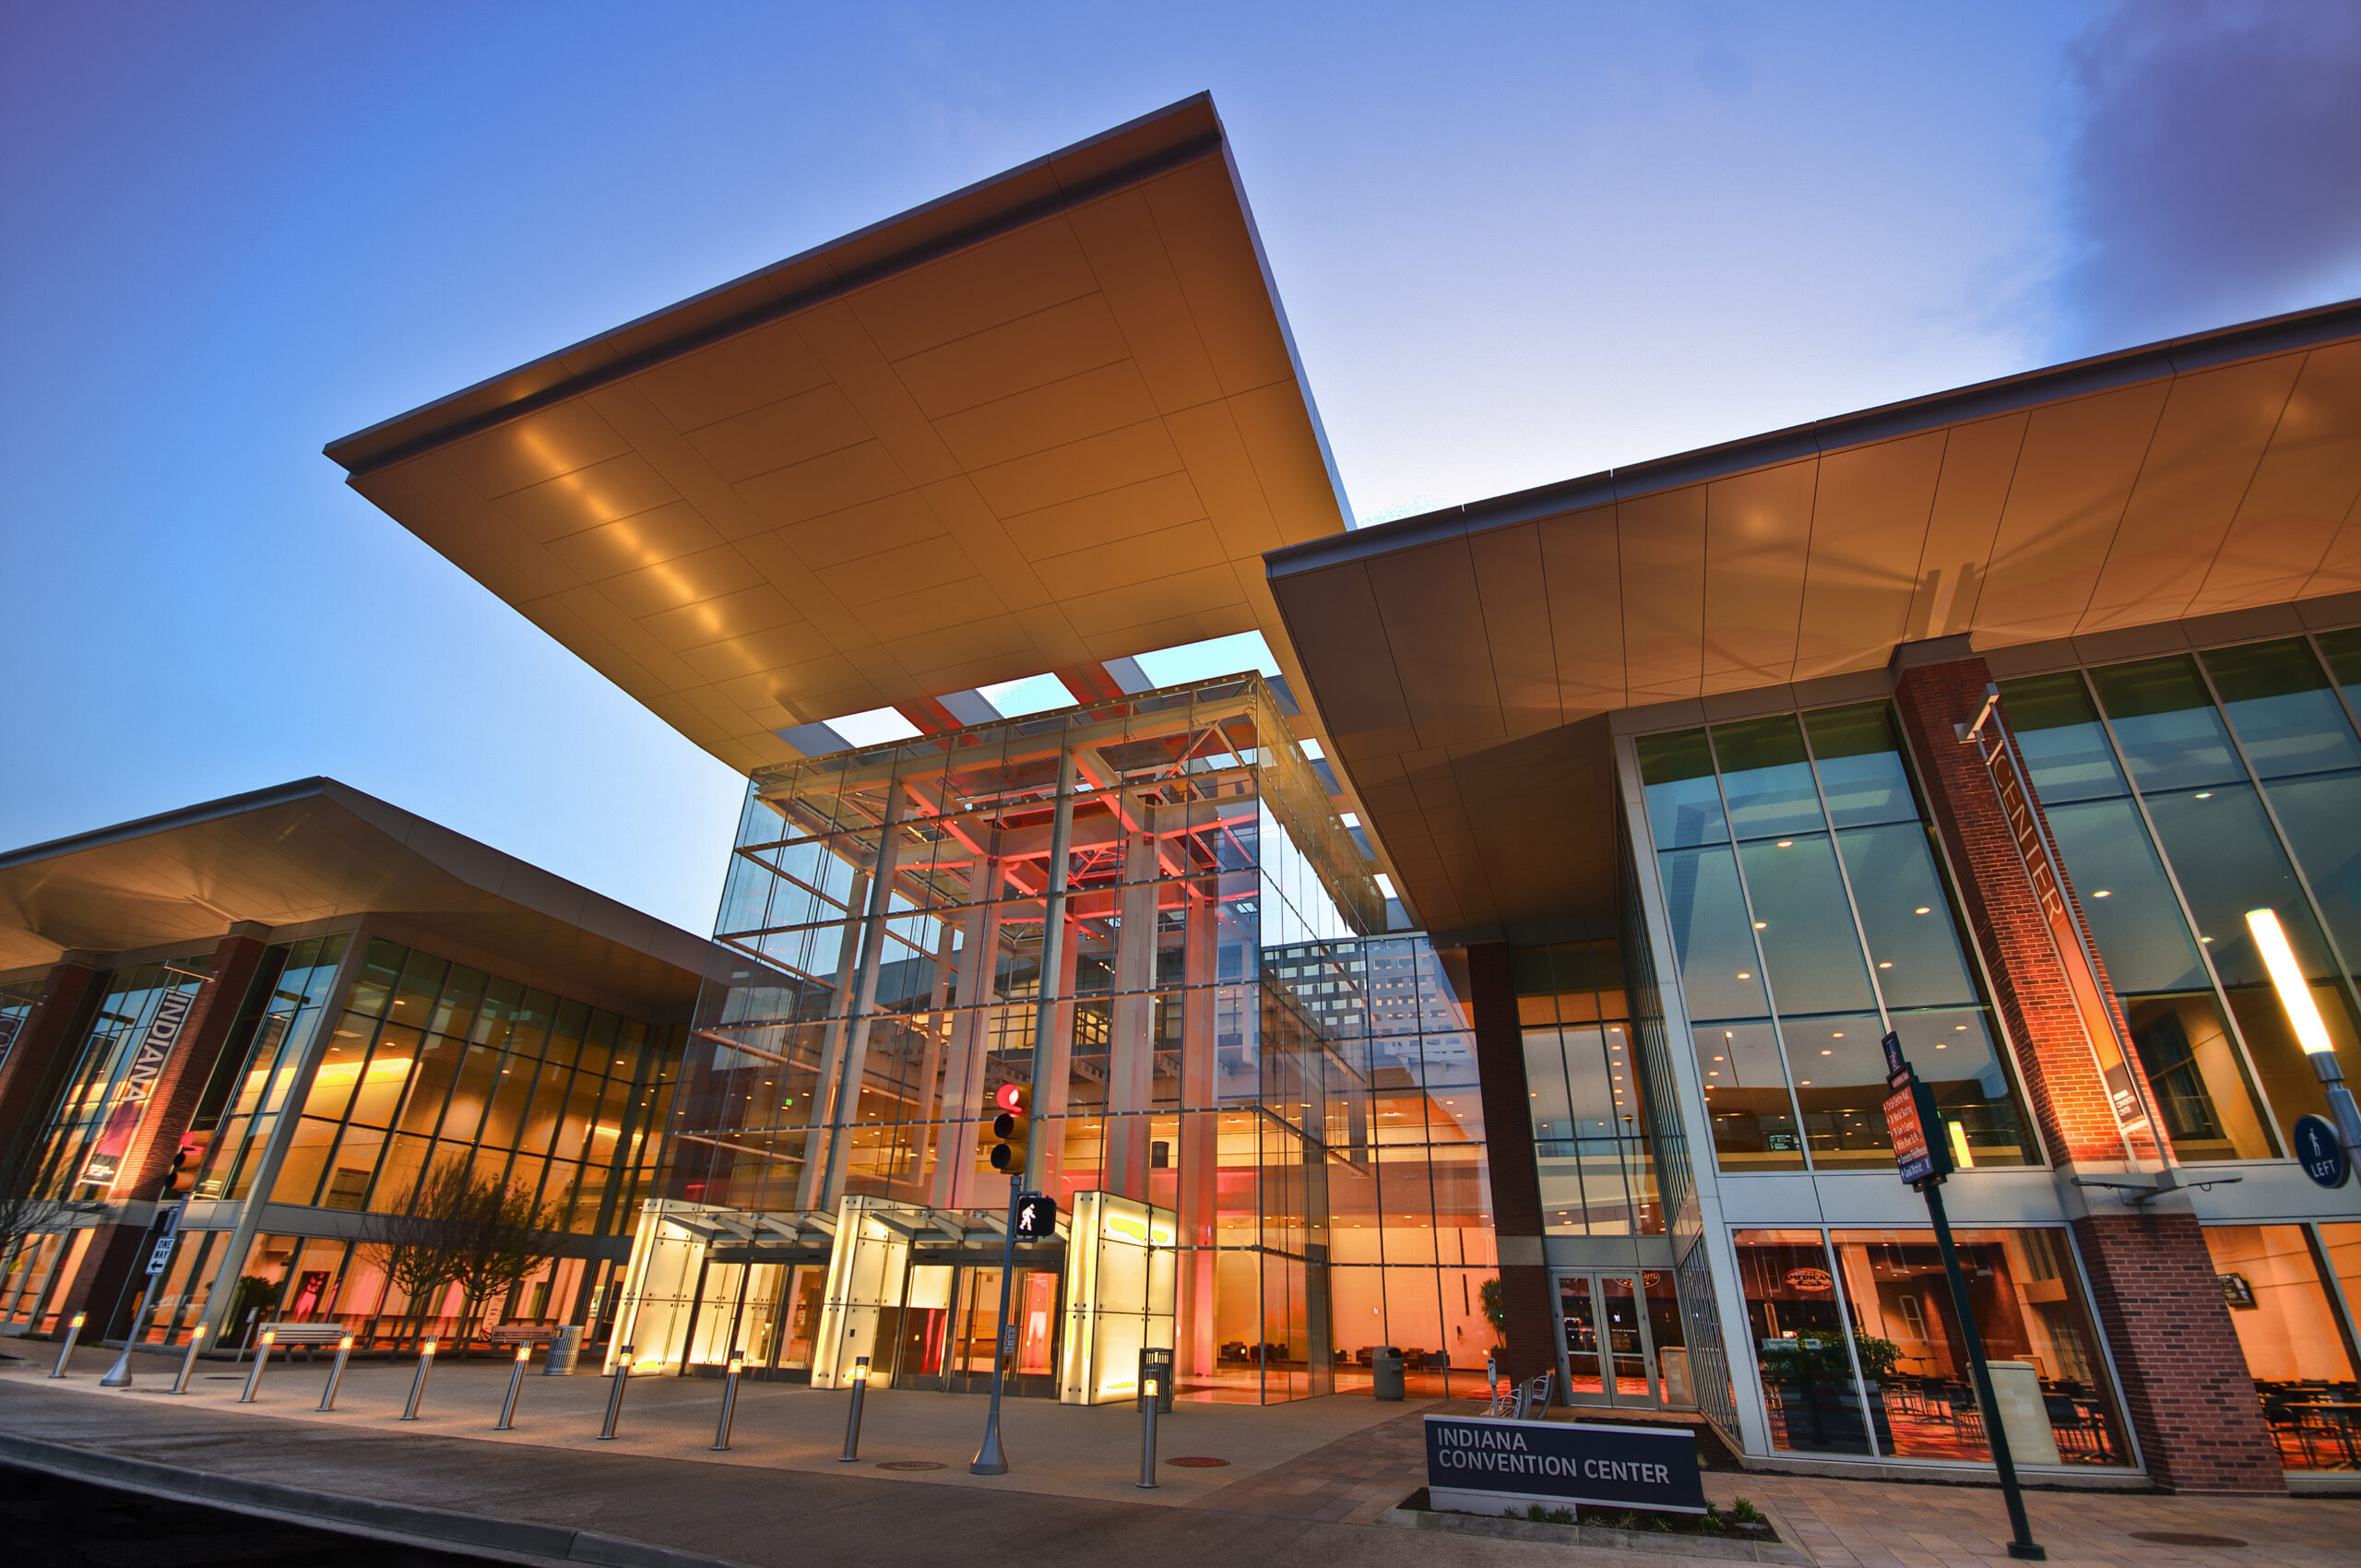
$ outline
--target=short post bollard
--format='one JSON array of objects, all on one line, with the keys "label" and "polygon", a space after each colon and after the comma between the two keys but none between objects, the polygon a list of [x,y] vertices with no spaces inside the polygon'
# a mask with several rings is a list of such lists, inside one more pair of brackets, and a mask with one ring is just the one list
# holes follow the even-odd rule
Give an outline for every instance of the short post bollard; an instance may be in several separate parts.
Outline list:
[{"label": "short post bollard", "polygon": [[54,1368],[49,1375],[50,1379],[64,1379],[67,1361],[78,1337],[79,1333],[85,1323],[86,1314],[77,1313],[69,1321],[67,1333],[59,1353]]},{"label": "short post bollard", "polygon": [[723,1396],[716,1439],[712,1451],[728,1451],[730,1445],[730,1439],[740,1380],[744,1362],[743,1352],[733,1351],[727,1361]]},{"label": "short post bollard", "polygon": [[1156,1489],[1159,1484],[1156,1476],[1157,1450],[1157,1423],[1160,1410],[1169,1391],[1172,1372],[1171,1350],[1149,1348],[1141,1351],[1138,1394],[1143,1418],[1140,1479],[1136,1484],[1139,1489]]},{"label": "short post bollard", "polygon": [[838,1462],[858,1462],[858,1451],[865,1394],[870,1373],[870,1357],[857,1358],[851,1375],[851,1394],[844,1447]]},{"label": "short post bollard", "polygon": [[430,1337],[422,1341],[418,1365],[408,1397],[404,1413],[399,1419],[408,1421],[418,1420],[417,1410],[433,1362],[437,1341]]},{"label": "short post bollard", "polygon": [[238,1403],[254,1403],[263,1372],[268,1362],[269,1349],[275,1342],[275,1332],[266,1330],[260,1335],[257,1347],[258,1353],[250,1372],[243,1390]]},{"label": "short post bollard", "polygon": [[604,1423],[598,1441],[614,1441],[626,1383],[629,1377],[634,1347],[625,1345],[620,1348],[612,1377],[612,1384]]},{"label": "short post bollard", "polygon": [[494,1430],[501,1431],[513,1430],[513,1418],[524,1374],[529,1362],[530,1344],[520,1344],[516,1348],[511,1381],[504,1403],[500,1419]]},{"label": "short post bollard", "polygon": [[355,1336],[346,1333],[340,1337],[337,1353],[317,1409],[324,1412],[333,1410],[339,1383],[355,1341]]},{"label": "short post bollard", "polygon": [[208,1334],[208,1325],[201,1321],[193,1331],[184,1362],[173,1385],[170,1392],[174,1395],[185,1395],[200,1349]]}]

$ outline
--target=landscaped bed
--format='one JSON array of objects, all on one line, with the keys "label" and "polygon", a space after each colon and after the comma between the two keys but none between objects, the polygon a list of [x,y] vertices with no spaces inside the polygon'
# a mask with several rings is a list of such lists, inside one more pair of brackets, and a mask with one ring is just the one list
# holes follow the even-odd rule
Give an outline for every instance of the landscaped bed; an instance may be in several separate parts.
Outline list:
[{"label": "landscaped bed", "polygon": [[1432,1509],[1427,1489],[1421,1487],[1385,1516],[1387,1522],[1457,1532],[1542,1540],[1610,1550],[1676,1550],[1691,1555],[1790,1564],[1810,1564],[1811,1559],[1781,1538],[1774,1524],[1750,1503],[1741,1498],[1727,1511],[1710,1504],[1703,1515],[1570,1503],[1555,1507],[1535,1504],[1505,1509],[1500,1515]]}]

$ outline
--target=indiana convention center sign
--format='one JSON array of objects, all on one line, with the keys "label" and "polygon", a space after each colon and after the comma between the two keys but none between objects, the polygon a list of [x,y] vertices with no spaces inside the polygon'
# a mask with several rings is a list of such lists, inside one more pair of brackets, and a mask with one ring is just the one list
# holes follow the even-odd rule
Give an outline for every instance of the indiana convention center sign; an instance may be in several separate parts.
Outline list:
[{"label": "indiana convention center sign", "polygon": [[1430,1507],[1494,1515],[1506,1503],[1565,1504],[1577,1503],[1703,1514],[1706,1508],[1693,1433],[1684,1429],[1599,1425],[1430,1415],[1425,1418]]}]

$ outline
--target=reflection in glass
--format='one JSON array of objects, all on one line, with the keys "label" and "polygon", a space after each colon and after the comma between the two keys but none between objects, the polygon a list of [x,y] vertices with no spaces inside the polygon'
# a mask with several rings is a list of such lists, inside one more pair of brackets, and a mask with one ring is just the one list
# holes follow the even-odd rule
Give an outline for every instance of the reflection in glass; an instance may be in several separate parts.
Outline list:
[{"label": "reflection in glass", "polygon": [[[2353,1425],[2356,1370],[2345,1349],[2319,1264],[2302,1226],[2208,1226],[2202,1231],[2260,1406],[2285,1468],[2355,1468]],[[2331,1232],[2361,1228],[2328,1227]]]}]

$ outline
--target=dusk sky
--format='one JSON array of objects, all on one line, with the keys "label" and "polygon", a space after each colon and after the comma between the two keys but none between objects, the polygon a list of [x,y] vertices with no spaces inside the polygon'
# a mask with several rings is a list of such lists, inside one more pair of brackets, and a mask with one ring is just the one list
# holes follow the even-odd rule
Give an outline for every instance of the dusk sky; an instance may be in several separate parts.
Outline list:
[{"label": "dusk sky", "polygon": [[25,845],[315,773],[333,777],[699,932],[708,930],[742,783],[343,485],[325,442],[1202,89],[1215,95],[1357,518],[1378,521],[2162,338],[2361,294],[2361,5],[2139,3],[1000,6],[651,4],[0,3],[0,848]]}]

